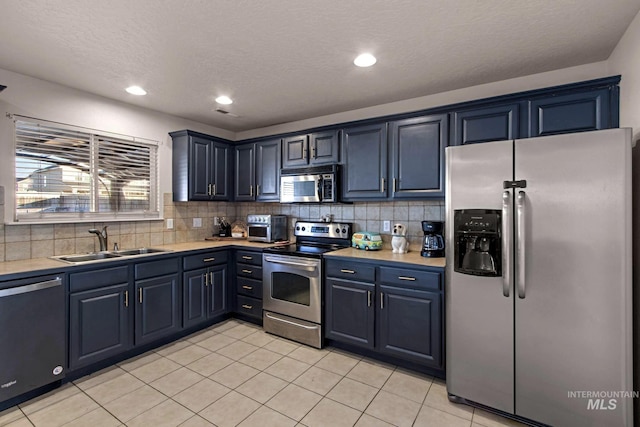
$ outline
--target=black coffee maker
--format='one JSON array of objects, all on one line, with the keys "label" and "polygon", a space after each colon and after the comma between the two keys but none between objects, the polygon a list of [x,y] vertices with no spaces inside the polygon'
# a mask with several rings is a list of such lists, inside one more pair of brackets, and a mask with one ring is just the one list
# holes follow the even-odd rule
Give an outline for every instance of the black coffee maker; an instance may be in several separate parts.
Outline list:
[{"label": "black coffee maker", "polygon": [[424,234],[423,243],[423,247],[421,251],[421,256],[426,257],[445,257],[445,248],[443,235],[444,231],[444,223],[440,221],[422,221],[422,227]]}]

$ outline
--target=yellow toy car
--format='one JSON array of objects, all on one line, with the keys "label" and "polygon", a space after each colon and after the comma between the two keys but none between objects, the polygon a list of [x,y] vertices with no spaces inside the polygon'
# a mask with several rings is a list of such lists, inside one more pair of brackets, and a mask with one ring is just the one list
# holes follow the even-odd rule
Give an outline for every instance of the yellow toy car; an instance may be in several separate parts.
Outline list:
[{"label": "yellow toy car", "polygon": [[381,237],[379,233],[369,232],[357,232],[352,235],[352,246],[359,249],[370,250],[378,250],[382,248],[382,241]]}]

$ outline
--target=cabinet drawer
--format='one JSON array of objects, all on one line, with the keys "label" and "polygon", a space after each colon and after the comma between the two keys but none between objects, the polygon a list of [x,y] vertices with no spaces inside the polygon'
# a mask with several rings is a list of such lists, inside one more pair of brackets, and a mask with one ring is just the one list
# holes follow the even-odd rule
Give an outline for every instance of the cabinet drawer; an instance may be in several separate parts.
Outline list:
[{"label": "cabinet drawer", "polygon": [[239,276],[237,279],[237,294],[249,296],[256,298],[262,299],[262,281],[258,280],[251,279]]},{"label": "cabinet drawer", "polygon": [[70,275],[70,292],[76,292],[108,286],[126,283],[129,283],[128,270],[129,272],[128,266],[121,266],[119,267],[107,268],[87,271],[82,273],[75,273]]},{"label": "cabinet drawer", "polygon": [[262,267],[244,264],[237,264],[237,275],[240,276],[249,278],[257,280],[262,280]]},{"label": "cabinet drawer", "polygon": [[227,251],[216,251],[214,252],[207,252],[195,255],[185,256],[183,259],[183,266],[184,270],[190,270],[194,269],[207,267],[213,265],[217,265],[226,263],[228,256]]},{"label": "cabinet drawer", "polygon": [[262,255],[260,252],[244,251],[236,251],[236,262],[241,263],[259,266],[263,265],[262,264]]},{"label": "cabinet drawer", "polygon": [[366,264],[341,261],[328,260],[326,264],[326,276],[340,278],[350,280],[371,282],[375,281],[375,265],[368,265]]},{"label": "cabinet drawer", "polygon": [[262,317],[262,301],[254,298],[237,295],[237,308],[236,312],[244,314],[253,317],[261,319]]},{"label": "cabinet drawer", "polygon": [[417,270],[406,269],[386,267],[380,267],[380,280],[382,283],[423,288],[428,289],[440,290],[442,273]]},{"label": "cabinet drawer", "polygon": [[136,264],[134,268],[136,280],[144,279],[152,277],[162,276],[177,273],[179,269],[179,258],[173,258],[171,259],[165,259],[137,264]]}]

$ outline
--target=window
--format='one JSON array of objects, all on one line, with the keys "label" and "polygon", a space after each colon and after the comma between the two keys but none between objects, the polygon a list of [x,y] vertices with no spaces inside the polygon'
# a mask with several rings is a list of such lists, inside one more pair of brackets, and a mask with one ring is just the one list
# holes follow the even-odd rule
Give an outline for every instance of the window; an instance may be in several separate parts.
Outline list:
[{"label": "window", "polygon": [[159,218],[157,174],[157,142],[137,138],[33,119],[23,120],[15,120],[15,217],[16,221],[50,221],[88,219],[112,220],[117,219]]}]

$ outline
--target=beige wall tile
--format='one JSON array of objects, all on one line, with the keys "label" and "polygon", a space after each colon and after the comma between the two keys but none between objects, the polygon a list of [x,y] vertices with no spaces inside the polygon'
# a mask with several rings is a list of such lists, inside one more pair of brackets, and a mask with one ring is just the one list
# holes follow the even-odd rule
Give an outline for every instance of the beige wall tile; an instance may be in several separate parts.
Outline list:
[{"label": "beige wall tile", "polygon": [[135,233],[136,226],[136,222],[123,222],[121,223],[120,224],[120,234],[122,235]]},{"label": "beige wall tile", "polygon": [[157,232],[153,233],[150,233],[150,238],[149,242],[150,246],[154,246],[161,245],[164,243],[164,237],[162,232]]},{"label": "beige wall tile", "polygon": [[49,257],[54,255],[54,240],[52,239],[50,240],[40,240],[31,242],[31,258]]},{"label": "beige wall tile", "polygon": [[148,233],[136,233],[135,236],[135,247],[146,247],[150,246],[151,243],[150,238],[150,233],[146,232]]},{"label": "beige wall tile", "polygon": [[5,261],[5,243],[0,243],[0,262]]},{"label": "beige wall tile", "polygon": [[25,242],[11,242],[5,243],[5,249],[6,253],[5,255],[6,261],[20,260],[29,259],[31,258],[31,241]]},{"label": "beige wall tile", "polygon": [[188,236],[188,232],[183,230],[180,230],[175,232],[175,243],[182,243],[187,242]]},{"label": "beige wall tile", "polygon": [[135,247],[136,247],[135,234],[123,234],[120,236],[120,240],[119,245],[120,249],[131,249]]},{"label": "beige wall tile", "polygon": [[[75,252],[80,253],[92,252],[100,250],[99,239],[94,235],[89,235],[86,237],[82,236],[75,239]],[[109,246],[105,249],[110,250]]]},{"label": "beige wall tile", "polygon": [[2,223],[0,223],[0,243],[4,243],[5,241],[5,225]]},{"label": "beige wall tile", "polygon": [[53,240],[54,236],[54,225],[42,225],[39,224],[31,226],[31,240]]},{"label": "beige wall tile", "polygon": [[60,239],[75,238],[75,224],[54,224],[54,239]]},{"label": "beige wall tile", "polygon": [[5,227],[5,243],[18,242],[27,242],[31,240],[31,230],[29,225],[11,225]]},{"label": "beige wall tile", "polygon": [[163,235],[163,244],[172,244],[176,243],[175,236],[175,232],[173,231],[166,231],[162,233]]},{"label": "beige wall tile", "polygon": [[54,255],[67,255],[75,253],[75,238],[59,238],[61,239],[56,238],[54,241]]},{"label": "beige wall tile", "polygon": [[135,223],[135,233],[138,234],[145,233],[149,233],[150,231],[150,222],[146,221],[140,221]]},{"label": "beige wall tile", "polygon": [[150,221],[150,224],[149,231],[153,233],[156,232],[162,232],[164,228],[164,221]]}]

